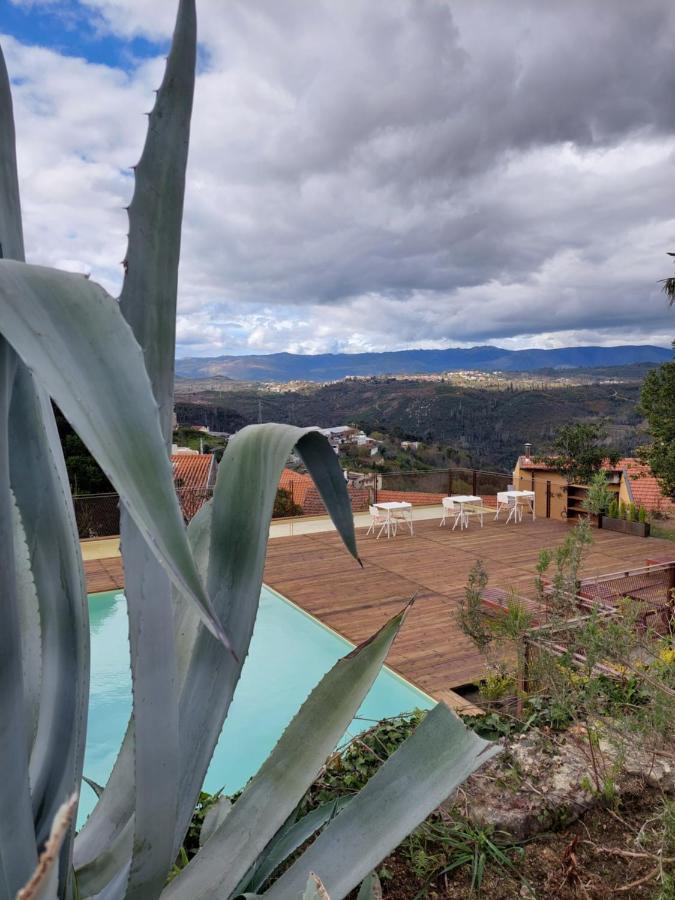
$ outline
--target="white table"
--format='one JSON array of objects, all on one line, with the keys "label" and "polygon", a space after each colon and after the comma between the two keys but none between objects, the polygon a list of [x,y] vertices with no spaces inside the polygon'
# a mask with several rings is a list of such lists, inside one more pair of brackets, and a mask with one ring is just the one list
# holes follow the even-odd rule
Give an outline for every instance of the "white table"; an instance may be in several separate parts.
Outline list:
[{"label": "white table", "polygon": [[377,508],[387,512],[387,519],[386,526],[387,538],[390,537],[394,511],[401,511],[409,526],[410,534],[413,535],[412,510],[412,504],[405,501],[390,501],[372,504]]},{"label": "white table", "polygon": [[472,495],[451,495],[448,499],[452,500],[454,504],[458,505],[460,508],[460,523],[461,529],[468,528],[468,518],[465,514],[464,509],[464,505],[473,505],[482,503],[481,497]]},{"label": "white table", "polygon": [[[535,512],[535,492],[524,490],[510,490],[503,492],[498,492],[497,497],[497,511],[495,517],[497,519],[503,505],[511,508],[506,521],[507,524],[513,517],[516,522],[522,521],[522,503],[519,501],[526,501],[529,503],[533,521],[536,517]],[[510,500],[515,501],[510,505]]]}]

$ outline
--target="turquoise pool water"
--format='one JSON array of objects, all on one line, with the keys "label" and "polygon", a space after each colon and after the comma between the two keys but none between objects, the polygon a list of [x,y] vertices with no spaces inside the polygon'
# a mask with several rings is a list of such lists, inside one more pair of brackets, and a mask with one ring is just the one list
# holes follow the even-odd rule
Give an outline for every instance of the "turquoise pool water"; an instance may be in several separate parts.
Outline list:
[{"label": "turquoise pool water", "polygon": [[[211,791],[223,788],[227,794],[239,790],[258,769],[305,698],[317,682],[353,646],[268,588],[263,587],[260,606],[249,653],[222,733],[207,774],[205,789]],[[131,707],[131,682],[129,668],[128,633],[125,597],[120,591],[90,595],[91,645],[92,670],[87,743],[84,772],[90,779],[103,784],[109,776],[126,727]],[[429,697],[385,668],[374,683],[347,734],[353,735],[367,728],[374,721],[418,708],[429,709],[435,704]],[[83,785],[79,819],[83,822],[95,803],[93,792]]]}]

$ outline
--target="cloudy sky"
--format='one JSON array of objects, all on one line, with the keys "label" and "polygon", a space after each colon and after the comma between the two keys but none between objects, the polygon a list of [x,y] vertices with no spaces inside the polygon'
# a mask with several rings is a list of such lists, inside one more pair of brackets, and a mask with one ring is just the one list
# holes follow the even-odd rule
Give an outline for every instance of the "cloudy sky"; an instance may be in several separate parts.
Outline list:
[{"label": "cloudy sky", "polygon": [[[198,4],[201,46],[191,141],[180,281],[178,356],[287,351],[312,352],[499,344],[510,348],[598,343],[670,343],[674,320],[657,283],[673,269],[665,251],[675,249],[675,59],[675,7],[670,0],[509,0],[201,0]],[[0,33],[13,84],[27,250],[30,260],[89,273],[117,295],[133,179],[129,167],[137,161],[172,28],[173,2],[153,0],[0,0]]]}]

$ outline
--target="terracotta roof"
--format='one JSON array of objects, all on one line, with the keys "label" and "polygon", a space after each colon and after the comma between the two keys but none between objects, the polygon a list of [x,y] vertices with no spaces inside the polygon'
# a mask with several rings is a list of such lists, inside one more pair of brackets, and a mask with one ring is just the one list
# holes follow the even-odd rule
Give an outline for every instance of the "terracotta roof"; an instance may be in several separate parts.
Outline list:
[{"label": "terracotta roof", "polygon": [[313,488],[313,482],[310,476],[306,474],[298,473],[292,470],[285,468],[282,473],[279,484],[279,488],[287,491],[291,496],[294,503],[304,508],[305,501],[308,491]]},{"label": "terracotta roof", "polygon": [[635,458],[623,458],[619,462],[617,467],[625,471],[627,480],[634,503],[638,506],[644,506],[648,511],[653,512],[671,513],[675,512],[675,503],[664,495],[657,480],[653,475],[648,465]]},{"label": "terracotta roof", "polygon": [[[288,469],[284,469],[280,478],[279,487],[291,494],[293,502],[301,507],[304,515],[325,515],[327,511],[318,491],[309,475],[295,472]],[[368,508],[369,493],[367,488],[355,488],[349,485],[348,489],[353,511],[362,511]]]},{"label": "terracotta roof", "polygon": [[212,473],[216,459],[210,454],[198,454],[194,455],[184,454],[171,455],[171,461],[173,468],[175,485],[179,489],[205,489],[211,485]]}]

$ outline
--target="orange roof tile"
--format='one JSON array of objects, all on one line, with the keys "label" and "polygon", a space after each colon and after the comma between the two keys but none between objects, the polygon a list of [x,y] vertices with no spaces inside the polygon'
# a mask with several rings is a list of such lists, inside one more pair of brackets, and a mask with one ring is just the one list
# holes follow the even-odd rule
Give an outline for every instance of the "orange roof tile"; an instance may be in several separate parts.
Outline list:
[{"label": "orange roof tile", "polygon": [[637,458],[622,458],[617,465],[626,472],[627,479],[634,502],[637,506],[643,506],[650,512],[658,511],[664,513],[670,513],[675,512],[675,503],[664,495],[657,480],[653,475],[649,466]]},{"label": "orange roof tile", "polygon": [[213,468],[215,464],[215,458],[210,454],[178,454],[171,456],[175,484],[178,489],[204,489],[210,486]]}]

